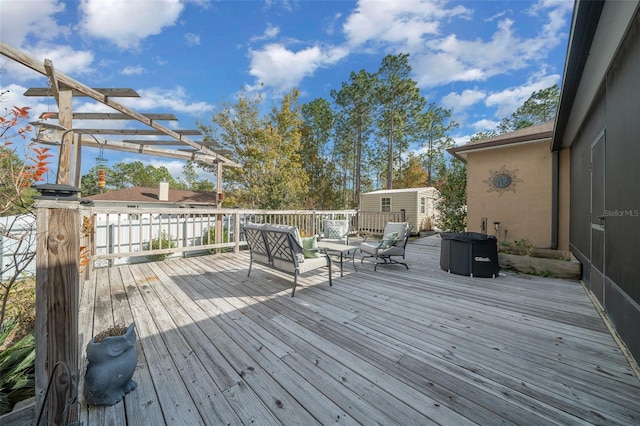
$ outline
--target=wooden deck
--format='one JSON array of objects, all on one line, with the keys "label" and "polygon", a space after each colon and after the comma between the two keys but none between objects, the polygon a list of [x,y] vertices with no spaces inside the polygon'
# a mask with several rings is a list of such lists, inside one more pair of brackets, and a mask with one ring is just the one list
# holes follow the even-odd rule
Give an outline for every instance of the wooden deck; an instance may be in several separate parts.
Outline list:
[{"label": "wooden deck", "polygon": [[300,280],[295,299],[290,297],[292,277],[255,265],[249,279],[247,253],[187,258],[97,270],[82,292],[80,317],[82,348],[93,334],[115,323],[137,322],[139,365],[134,377],[139,387],[114,407],[81,409],[81,420],[85,425],[108,424],[124,425],[313,424],[457,425],[474,424],[640,424],[640,382],[579,282],[505,273],[496,279],[470,278],[446,273],[439,268],[439,248],[432,238],[410,242],[407,255],[410,271],[401,266],[379,267],[377,272],[367,263],[356,272],[346,263],[343,279],[334,263],[333,287],[328,287],[327,272],[305,274]]}]

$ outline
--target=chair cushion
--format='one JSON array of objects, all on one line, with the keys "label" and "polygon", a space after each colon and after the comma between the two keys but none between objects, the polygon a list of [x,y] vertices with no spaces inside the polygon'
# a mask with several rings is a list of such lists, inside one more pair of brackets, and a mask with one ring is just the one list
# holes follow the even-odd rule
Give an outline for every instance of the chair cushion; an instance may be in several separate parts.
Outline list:
[{"label": "chair cushion", "polygon": [[316,258],[321,256],[318,250],[317,240],[317,236],[302,238],[302,242],[303,252],[305,258]]},{"label": "chair cushion", "polygon": [[329,225],[328,228],[328,236],[326,236],[330,239],[338,239],[342,237],[343,233],[342,228],[341,226]]},{"label": "chair cushion", "polygon": [[322,240],[331,240],[334,242],[346,242],[349,233],[350,225],[348,220],[328,219],[324,220]]},{"label": "chair cushion", "polygon": [[329,264],[328,257],[324,255],[319,256],[321,257],[316,258],[308,259],[303,263],[298,265],[298,272],[303,273],[322,267],[327,267]]},{"label": "chair cushion", "polygon": [[380,248],[382,249],[386,249],[392,246],[398,241],[399,237],[399,233],[397,232],[389,232],[383,236],[382,243],[381,241]]}]

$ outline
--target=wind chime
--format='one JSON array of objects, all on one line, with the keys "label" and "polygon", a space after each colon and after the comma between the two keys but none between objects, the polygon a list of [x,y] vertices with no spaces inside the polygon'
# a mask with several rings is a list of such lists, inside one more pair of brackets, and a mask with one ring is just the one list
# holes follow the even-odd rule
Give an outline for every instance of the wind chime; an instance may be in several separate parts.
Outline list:
[{"label": "wind chime", "polygon": [[98,178],[97,185],[100,191],[103,192],[106,186],[106,164],[108,160],[104,155],[104,148],[102,145],[100,148],[99,155],[96,159],[96,165],[98,169]]}]

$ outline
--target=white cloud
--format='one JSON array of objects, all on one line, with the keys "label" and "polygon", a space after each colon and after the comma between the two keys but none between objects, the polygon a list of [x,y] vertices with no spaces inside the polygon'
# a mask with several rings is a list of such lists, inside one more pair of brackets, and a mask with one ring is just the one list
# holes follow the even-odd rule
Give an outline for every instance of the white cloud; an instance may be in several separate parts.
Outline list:
[{"label": "white cloud", "polygon": [[552,75],[548,75],[519,86],[506,89],[502,91],[490,94],[484,103],[489,107],[496,107],[496,111],[495,116],[500,119],[510,116],[518,108],[523,105],[526,100],[536,91],[542,90],[559,83],[560,79],[559,75],[556,74]]},{"label": "white cloud", "polygon": [[[94,72],[92,65],[94,60],[94,54],[90,51],[77,51],[69,46],[54,46],[38,45],[33,47],[18,49],[40,63],[47,59],[51,60],[56,71],[69,75],[83,75]],[[12,60],[8,60],[4,65],[7,76],[16,81],[21,82],[46,79],[42,74],[32,70],[21,64]],[[44,82],[41,87],[45,87]]]},{"label": "white cloud", "polygon": [[128,66],[124,68],[121,72],[121,74],[126,75],[140,75],[145,73],[146,71],[144,67],[139,65],[137,66]]},{"label": "white cloud", "polygon": [[254,42],[258,41],[274,39],[280,32],[280,31],[279,27],[268,24],[263,34],[259,36],[255,36],[250,39],[250,41]]},{"label": "white cloud", "polygon": [[200,36],[192,33],[187,33],[186,35],[185,33],[185,38],[187,45],[192,46],[196,45],[200,45],[201,41]]},{"label": "white cloud", "polygon": [[465,17],[469,15],[469,10],[461,6],[448,9],[445,1],[422,0],[418,1],[394,1],[360,0],[354,13],[348,17],[343,27],[349,46],[356,47],[371,43],[375,44],[384,43],[402,44],[406,46],[415,46],[422,41],[423,36],[431,34],[439,34],[440,20],[456,16]]},{"label": "white cloud", "polygon": [[428,88],[459,81],[469,82],[476,81],[484,81],[495,76],[527,68],[547,57],[548,52],[564,40],[568,17],[572,9],[572,3],[564,1],[539,3],[535,11],[546,14],[547,23],[543,25],[537,35],[525,38],[517,34],[518,22],[506,18],[497,22],[496,29],[489,39],[465,40],[454,34],[448,34],[426,40],[421,49],[412,52],[412,66],[420,88]]},{"label": "white cloud", "polygon": [[334,47],[324,48],[317,45],[294,52],[282,44],[274,43],[266,45],[262,50],[250,50],[249,54],[251,59],[250,74],[256,78],[256,84],[248,90],[255,90],[263,86],[273,89],[277,92],[285,91],[298,85],[301,80],[305,77],[313,75],[318,68],[330,65],[342,59],[346,54],[346,50]]},{"label": "white cloud", "polygon": [[54,18],[54,15],[64,10],[66,6],[64,2],[53,0],[41,0],[36,3],[31,1],[0,0],[0,8],[2,12],[0,15],[0,40],[14,47],[19,48],[25,46],[28,35],[34,35],[43,40],[50,40],[57,36],[69,34],[69,28],[58,25]]},{"label": "white cloud", "polygon": [[487,131],[495,130],[498,125],[499,125],[500,121],[496,121],[487,119],[483,119],[475,122],[471,124],[471,126],[476,132]]},{"label": "white cloud", "polygon": [[442,106],[445,108],[450,109],[456,113],[458,113],[486,98],[486,93],[484,90],[472,89],[468,89],[459,94],[454,92],[452,92],[445,96],[441,100]]},{"label": "white cloud", "polygon": [[[145,111],[154,112],[170,110],[177,113],[182,113],[198,117],[204,117],[212,112],[212,106],[205,102],[192,102],[188,99],[188,95],[182,87],[179,86],[172,89],[153,88],[149,89],[136,89],[141,98],[125,98],[120,102],[138,111]],[[180,127],[185,128],[191,126],[191,123],[181,123]]]},{"label": "white cloud", "polygon": [[449,35],[443,38],[432,40],[426,43],[430,51],[417,55],[415,71],[418,76],[418,84],[422,87],[431,87],[456,81],[483,81],[490,77],[512,70],[520,69],[528,65],[522,55],[522,44],[526,42],[518,38],[514,33],[512,29],[514,22],[506,18],[498,24],[498,28],[489,41],[478,39],[472,41],[459,39],[456,35]]},{"label": "white cloud", "polygon": [[459,146],[468,143],[472,135],[460,135],[458,136],[454,136],[453,139],[455,146]]},{"label": "white cloud", "polygon": [[156,0],[152,3],[144,1],[110,0],[107,6],[103,0],[82,0],[80,4],[81,18],[80,27],[82,31],[91,36],[109,40],[122,49],[138,48],[141,41],[149,36],[158,34],[166,27],[175,25],[184,7],[183,3],[179,0]]}]

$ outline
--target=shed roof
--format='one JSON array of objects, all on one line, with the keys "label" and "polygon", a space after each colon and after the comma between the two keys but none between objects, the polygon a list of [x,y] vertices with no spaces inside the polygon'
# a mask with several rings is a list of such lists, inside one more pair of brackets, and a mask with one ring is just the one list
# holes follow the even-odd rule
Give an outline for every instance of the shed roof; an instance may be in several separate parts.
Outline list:
[{"label": "shed roof", "polygon": [[360,195],[383,194],[404,193],[417,192],[434,191],[438,191],[433,187],[420,187],[416,188],[410,188],[394,189],[390,189],[378,190],[364,193]]}]

